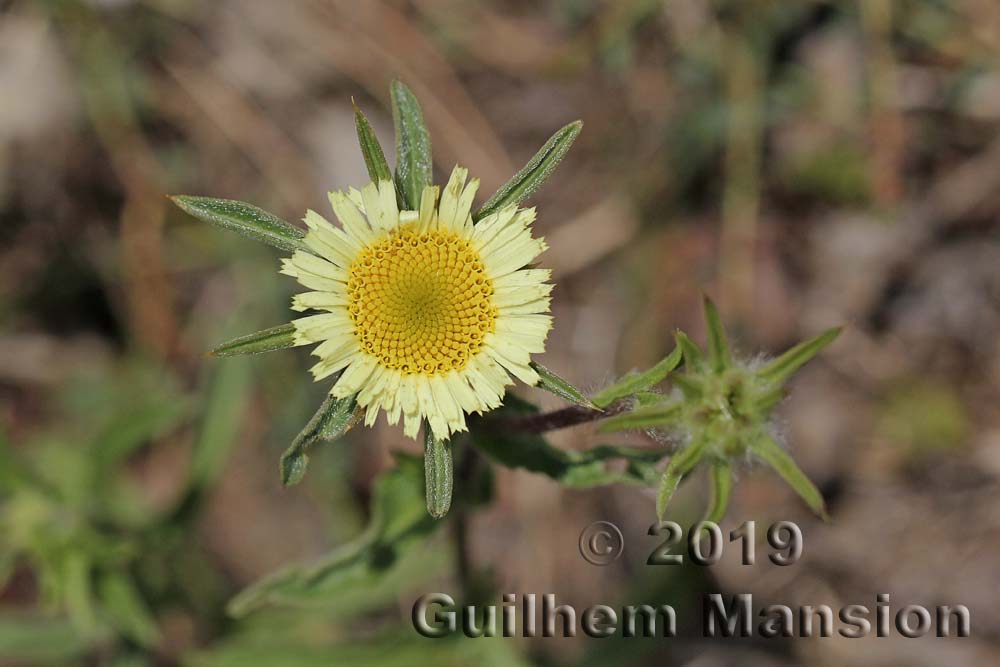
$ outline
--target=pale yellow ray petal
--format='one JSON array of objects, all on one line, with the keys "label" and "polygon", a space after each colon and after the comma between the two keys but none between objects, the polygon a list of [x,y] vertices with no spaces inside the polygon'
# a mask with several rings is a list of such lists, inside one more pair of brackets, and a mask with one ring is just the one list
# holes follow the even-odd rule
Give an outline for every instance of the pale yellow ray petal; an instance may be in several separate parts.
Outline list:
[{"label": "pale yellow ray petal", "polygon": [[455,165],[448,182],[442,192],[438,209],[439,228],[455,230],[458,226],[456,222],[459,200],[462,194],[468,174],[468,169]]},{"label": "pale yellow ray petal", "polygon": [[471,215],[472,205],[480,184],[479,178],[473,178],[466,185],[457,203],[455,213],[453,227],[464,237],[469,237],[473,228],[473,223]]},{"label": "pale yellow ray petal", "polygon": [[450,393],[455,398],[461,409],[466,413],[470,413],[478,411],[482,409],[482,403],[477,395],[469,385],[469,382],[463,371],[456,371],[444,376],[444,379]]},{"label": "pale yellow ray petal", "polygon": [[439,192],[438,186],[425,186],[421,196],[418,224],[418,228],[420,232],[427,232],[436,227],[436,205]]},{"label": "pale yellow ray petal", "polygon": [[321,309],[333,311],[339,308],[344,307],[348,304],[348,299],[347,295],[344,291],[339,290],[335,291],[316,291],[300,293],[293,296],[291,309],[300,312],[310,309]]},{"label": "pale yellow ray petal", "polygon": [[421,421],[419,414],[414,414],[404,412],[404,436],[416,439],[419,432]]},{"label": "pale yellow ray petal", "polygon": [[532,262],[539,255],[547,249],[547,244],[541,239],[519,240],[513,243],[505,250],[482,258],[488,275],[492,280],[517,270]]},{"label": "pale yellow ray petal", "polygon": [[[361,353],[353,341],[342,342],[333,340],[329,340],[320,345],[313,354],[322,358],[310,370],[316,380],[320,380],[344,368],[358,358]],[[323,354],[319,354],[320,349],[327,345],[332,345]]]},{"label": "pale yellow ray petal", "polygon": [[353,324],[350,320],[349,316],[339,312],[329,312],[295,319],[291,322],[295,327],[295,335],[296,341],[317,342],[353,331]]},{"label": "pale yellow ray petal", "polygon": [[497,351],[495,347],[488,348],[495,360],[509,372],[527,385],[533,386],[538,383],[539,378],[538,374],[525,362],[513,359]]},{"label": "pale yellow ray petal", "polygon": [[539,302],[549,299],[549,295],[554,286],[549,284],[536,285],[501,289],[495,288],[491,301],[497,308],[501,309]]},{"label": "pale yellow ray petal", "polygon": [[366,214],[364,199],[361,193],[357,188],[349,187],[346,194],[348,198],[362,214]]},{"label": "pale yellow ray petal", "polygon": [[376,359],[370,355],[366,354],[361,354],[346,368],[337,382],[333,390],[338,397],[346,397],[357,393],[363,385],[374,369],[377,364]]},{"label": "pale yellow ray petal", "polygon": [[374,232],[357,205],[346,195],[342,192],[329,192],[329,199],[332,207],[345,232],[354,239],[363,247],[368,245],[375,236]]},{"label": "pale yellow ray petal", "polygon": [[523,222],[523,218],[520,211],[516,211],[514,215],[509,219],[508,223],[494,233],[489,239],[482,243],[475,245],[482,256],[494,253],[504,248],[515,239],[521,236],[531,237],[531,231]]},{"label": "pale yellow ray petal", "polygon": [[518,210],[515,205],[510,205],[482,219],[475,225],[472,235],[472,243],[474,248],[481,252],[484,247],[488,244],[502,231],[507,228],[514,219]]},{"label": "pale yellow ray petal", "polygon": [[494,287],[498,290],[517,287],[526,287],[545,283],[551,276],[551,269],[522,269],[494,280]]}]

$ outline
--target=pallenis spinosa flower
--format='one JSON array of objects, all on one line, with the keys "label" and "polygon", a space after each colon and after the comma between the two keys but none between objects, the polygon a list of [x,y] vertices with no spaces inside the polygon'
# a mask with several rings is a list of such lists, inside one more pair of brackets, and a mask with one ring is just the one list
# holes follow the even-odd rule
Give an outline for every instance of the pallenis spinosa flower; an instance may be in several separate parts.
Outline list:
[{"label": "pallenis spinosa flower", "polygon": [[192,196],[173,196],[173,201],[192,216],[288,251],[280,272],[294,277],[309,290],[293,297],[292,309],[312,312],[291,322],[231,340],[212,350],[215,356],[252,354],[299,345],[312,345],[319,360],[311,369],[316,380],[333,379],[327,400],[281,458],[282,481],[288,485],[302,479],[307,461],[306,450],[317,441],[337,439],[363,417],[370,426],[383,411],[392,425],[401,421],[405,435],[415,438],[423,423],[429,509],[436,517],[447,511],[451,490],[450,436],[467,429],[466,416],[499,408],[514,378],[546,389],[588,408],[593,405],[576,389],[530,358],[543,350],[551,326],[549,270],[531,265],[547,246],[530,232],[536,210],[519,206],[538,189],[566,153],[583,126],[578,120],[558,130],[528,163],[479,208],[473,207],[479,182],[457,165],[443,189],[432,184],[431,144],[420,107],[412,92],[397,80],[391,88],[398,160],[392,173],[367,118],[355,107],[358,138],[371,181],[362,188],[329,193],[334,222],[311,210],[305,216],[306,231],[244,202]]}]

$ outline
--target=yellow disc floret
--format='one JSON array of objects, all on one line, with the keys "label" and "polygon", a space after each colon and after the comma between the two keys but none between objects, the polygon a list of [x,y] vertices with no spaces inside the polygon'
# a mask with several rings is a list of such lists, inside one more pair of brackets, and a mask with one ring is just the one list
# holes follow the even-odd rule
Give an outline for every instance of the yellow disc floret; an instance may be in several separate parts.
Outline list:
[{"label": "yellow disc floret", "polygon": [[400,227],[381,240],[371,244],[358,254],[348,270],[348,310],[361,348],[378,359],[386,367],[406,374],[417,373],[436,375],[463,369],[480,349],[485,335],[495,329],[497,310],[492,302],[493,286],[479,255],[467,240],[448,230],[436,230],[420,233],[411,227]]},{"label": "yellow disc floret", "polygon": [[293,277],[310,290],[293,297],[294,311],[319,311],[294,320],[294,344],[317,344],[312,353],[320,359],[310,370],[318,381],[337,374],[329,393],[338,400],[352,397],[365,412],[365,423],[371,426],[382,412],[392,425],[402,420],[405,435],[416,438],[422,424],[439,441],[467,429],[466,416],[499,408],[514,377],[532,386],[540,380],[530,355],[544,353],[544,342],[551,327],[549,271],[530,266],[546,245],[531,234],[534,210],[507,206],[473,222],[472,207],[478,184],[463,167],[455,167],[446,187],[425,186],[416,210],[399,210],[395,185],[389,180],[370,183],[360,190],[330,193],[330,202],[340,224],[336,226],[310,210],[303,219],[309,230],[292,256],[283,261],[282,272]]}]

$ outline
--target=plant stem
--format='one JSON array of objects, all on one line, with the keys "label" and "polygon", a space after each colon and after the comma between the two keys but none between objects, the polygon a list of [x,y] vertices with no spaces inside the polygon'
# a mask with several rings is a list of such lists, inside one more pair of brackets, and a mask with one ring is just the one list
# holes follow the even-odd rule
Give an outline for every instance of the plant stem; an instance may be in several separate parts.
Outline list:
[{"label": "plant stem", "polygon": [[538,434],[607,418],[624,412],[628,406],[628,401],[616,401],[602,410],[597,410],[576,406],[571,406],[551,412],[530,415],[521,417],[497,419],[497,423],[502,423],[504,428],[513,431]]}]

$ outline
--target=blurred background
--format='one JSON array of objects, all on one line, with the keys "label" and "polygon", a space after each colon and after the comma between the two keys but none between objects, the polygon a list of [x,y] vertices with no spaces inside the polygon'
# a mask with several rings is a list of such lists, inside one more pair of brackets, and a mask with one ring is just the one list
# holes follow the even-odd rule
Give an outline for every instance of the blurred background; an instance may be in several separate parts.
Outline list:
[{"label": "blurred background", "polygon": [[[0,0],[0,665],[191,666],[445,665],[1000,665],[1000,509],[1000,12],[994,0],[866,0],[855,2],[736,0],[368,1]],[[773,354],[830,325],[845,323],[846,333],[795,379],[777,425],[795,457],[828,498],[833,523],[821,524],[768,470],[743,470],[724,527],[794,519],[806,535],[803,559],[793,567],[739,566],[735,547],[713,568],[647,567],[653,492],[633,487],[575,491],[526,472],[496,469],[493,503],[437,532],[393,576],[359,592],[230,618],[224,604],[240,589],[286,564],[315,558],[361,533],[370,510],[371,482],[397,451],[420,451],[384,422],[317,451],[303,485],[281,489],[276,459],[319,404],[325,387],[310,382],[308,352],[298,348],[249,359],[211,360],[202,353],[225,338],[287,321],[295,282],[277,274],[279,252],[197,222],[170,206],[165,194],[201,194],[249,201],[290,220],[326,207],[326,192],[368,181],[354,137],[352,96],[393,153],[387,84],[397,76],[409,84],[424,105],[440,179],[459,161],[492,193],[561,125],[582,117],[585,130],[555,175],[535,200],[555,282],[555,325],[543,363],[589,391],[669,353],[676,326],[702,341],[701,292],[714,296],[743,356]],[[500,592],[550,592],[575,605],[669,602],[679,611],[679,636],[673,639],[428,640],[417,637],[408,618],[415,595],[442,590],[462,599],[470,580],[487,581],[497,605]],[[894,604],[965,604],[973,612],[971,639],[703,639],[700,629],[700,592],[753,593],[757,604],[875,604],[875,593],[890,593]],[[610,567],[596,568],[579,557],[576,537],[594,519],[613,519],[626,533],[626,555]],[[698,475],[683,485],[670,517],[686,525],[700,518],[707,486]],[[598,444],[592,427],[555,432],[552,443],[572,450]],[[560,407],[557,398],[518,389],[548,408]]]}]

